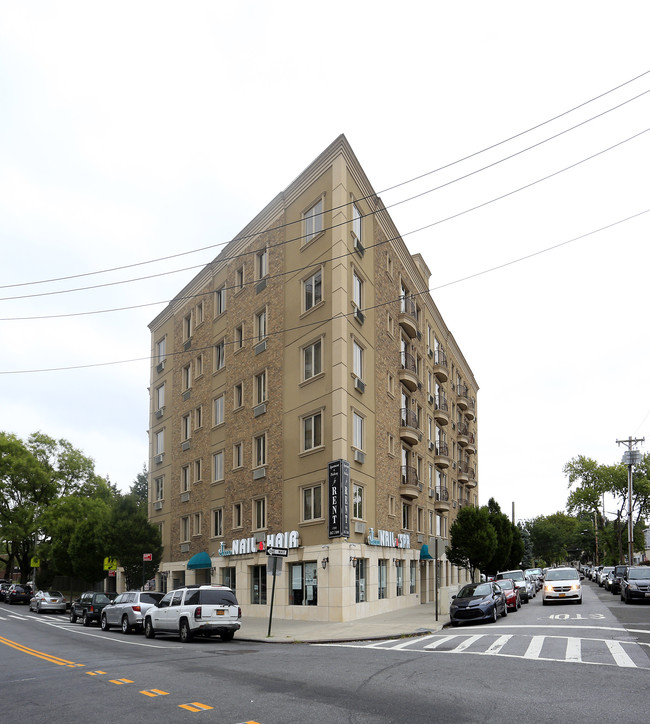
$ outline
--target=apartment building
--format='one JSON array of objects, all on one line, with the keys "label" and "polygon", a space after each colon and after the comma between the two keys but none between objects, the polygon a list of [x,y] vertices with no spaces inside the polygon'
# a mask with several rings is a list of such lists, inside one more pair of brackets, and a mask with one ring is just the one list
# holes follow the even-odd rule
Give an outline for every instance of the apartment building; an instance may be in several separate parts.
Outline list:
[{"label": "apartment building", "polygon": [[[469,366],[429,294],[430,272],[421,254],[411,255],[343,135],[339,137],[229,243],[151,322],[150,445],[149,517],[161,530],[165,554],[157,580],[161,591],[186,583],[224,583],[234,588],[246,616],[267,616],[275,579],[274,615],[285,618],[344,621],[439,599],[443,612],[450,592],[466,575],[447,562],[444,553],[450,526],[461,505],[477,505],[476,381]],[[267,555],[269,547],[286,549],[286,557],[275,559]]]}]

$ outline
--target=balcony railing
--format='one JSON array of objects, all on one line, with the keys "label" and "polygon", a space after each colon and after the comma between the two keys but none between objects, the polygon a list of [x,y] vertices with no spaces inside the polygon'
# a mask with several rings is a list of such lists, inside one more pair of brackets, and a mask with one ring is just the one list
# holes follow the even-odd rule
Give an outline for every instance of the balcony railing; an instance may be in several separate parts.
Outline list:
[{"label": "balcony railing", "polygon": [[401,466],[401,484],[410,486],[419,487],[419,479],[416,467],[410,466]]},{"label": "balcony railing", "polygon": [[435,395],[434,402],[435,409],[439,410],[448,411],[448,404],[446,396],[441,394],[437,394],[439,395]]},{"label": "balcony railing", "polygon": [[447,487],[443,486],[436,486],[435,491],[435,500],[443,502],[449,502],[449,491]]},{"label": "balcony railing", "polygon": [[402,408],[400,412],[400,423],[402,427],[407,427],[415,429],[419,429],[419,421],[417,416],[415,412],[408,408]]},{"label": "balcony railing", "polygon": [[438,456],[448,456],[449,454],[448,450],[449,450],[447,441],[436,441],[435,446],[435,454]]},{"label": "balcony railing", "polygon": [[446,367],[448,366],[446,354],[443,348],[440,347],[434,351],[434,364],[439,366]]}]

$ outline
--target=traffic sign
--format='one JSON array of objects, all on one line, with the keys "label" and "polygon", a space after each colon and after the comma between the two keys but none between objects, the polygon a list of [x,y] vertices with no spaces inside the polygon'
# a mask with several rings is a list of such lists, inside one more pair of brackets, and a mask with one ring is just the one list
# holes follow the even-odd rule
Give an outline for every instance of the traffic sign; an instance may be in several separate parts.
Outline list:
[{"label": "traffic sign", "polygon": [[144,553],[143,556],[143,562],[146,561],[152,562],[152,554],[150,553]]},{"label": "traffic sign", "polygon": [[271,547],[267,547],[266,552],[266,556],[281,557],[288,557],[288,548]]}]

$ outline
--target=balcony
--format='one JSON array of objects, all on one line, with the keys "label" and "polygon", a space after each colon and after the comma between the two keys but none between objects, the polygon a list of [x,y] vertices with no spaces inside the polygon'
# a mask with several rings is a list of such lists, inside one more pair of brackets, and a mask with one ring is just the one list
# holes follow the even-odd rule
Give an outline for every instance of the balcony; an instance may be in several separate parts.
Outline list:
[{"label": "balcony", "polygon": [[434,360],[433,373],[440,382],[446,382],[448,379],[448,367],[446,355],[443,348],[439,347],[434,353]]},{"label": "balcony", "polygon": [[462,384],[458,384],[456,389],[457,395],[457,404],[459,408],[464,411],[468,409],[469,403],[469,390],[467,386]]},{"label": "balcony", "polygon": [[436,441],[435,446],[435,465],[439,468],[448,468],[451,462],[449,456],[448,443],[445,441]]},{"label": "balcony", "polygon": [[469,454],[476,454],[476,446],[475,437],[474,433],[469,433],[468,437],[468,441],[465,448],[465,452]]},{"label": "balcony", "polygon": [[449,422],[449,416],[448,403],[446,397],[441,394],[434,396],[434,418],[440,425],[447,425]]},{"label": "balcony", "polygon": [[457,428],[457,441],[458,445],[462,447],[466,447],[469,443],[469,426],[465,423],[458,423]]},{"label": "balcony", "polygon": [[474,420],[476,416],[476,410],[475,412],[476,404],[474,398],[469,398],[465,414],[468,420]]},{"label": "balcony", "polygon": [[419,381],[417,370],[417,365],[414,356],[407,352],[400,352],[400,358],[399,381],[408,389],[412,392],[418,389]]},{"label": "balcony", "polygon": [[468,462],[458,462],[457,469],[457,477],[459,483],[467,483],[472,480],[475,480],[475,469],[470,466]]},{"label": "balcony", "polygon": [[398,318],[398,322],[402,328],[410,338],[415,338],[418,334],[417,306],[411,297],[403,297],[401,300],[401,309]]},{"label": "balcony", "polygon": [[459,497],[458,502],[458,506],[461,507],[469,506],[470,502],[469,497]]},{"label": "balcony", "polygon": [[467,489],[475,488],[477,485],[477,481],[475,468],[468,466],[468,477],[465,485]]},{"label": "balcony", "polygon": [[434,506],[436,510],[449,511],[450,507],[449,491],[447,487],[441,486],[436,486],[435,491],[435,495]]},{"label": "balcony", "polygon": [[402,408],[400,412],[400,439],[410,445],[415,445],[421,440],[421,434],[419,430],[419,422],[416,414],[411,410],[407,408]]},{"label": "balcony", "polygon": [[401,497],[412,500],[412,499],[417,498],[423,487],[419,480],[416,468],[411,466],[401,466],[401,480],[400,493]]}]

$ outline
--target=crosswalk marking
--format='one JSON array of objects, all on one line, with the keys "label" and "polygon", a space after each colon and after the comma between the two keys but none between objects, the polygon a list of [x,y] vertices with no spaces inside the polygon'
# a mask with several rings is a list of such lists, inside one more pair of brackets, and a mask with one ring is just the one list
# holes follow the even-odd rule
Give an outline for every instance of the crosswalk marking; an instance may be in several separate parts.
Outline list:
[{"label": "crosswalk marking", "polygon": [[424,647],[425,649],[430,650],[436,649],[449,641],[457,637],[455,635],[445,636],[441,637],[436,641]]},{"label": "crosswalk marking", "polygon": [[533,636],[527,649],[524,655],[524,658],[531,659],[539,658],[544,641],[545,636]]},{"label": "crosswalk marking", "polygon": [[636,666],[630,657],[624,650],[620,642],[614,640],[605,642],[612,655],[618,667],[628,667],[635,668]]},{"label": "crosswalk marking", "polygon": [[575,638],[567,638],[566,647],[565,659],[569,661],[582,662],[581,653],[581,639]]},{"label": "crosswalk marking", "polygon": [[452,652],[462,652],[468,648],[474,643],[484,637],[481,633],[480,635],[474,635],[469,637],[459,644]]},{"label": "crosswalk marking", "polygon": [[502,649],[508,642],[512,637],[511,633],[510,635],[503,635],[497,638],[495,642],[487,649],[486,653],[491,654],[498,654]]}]

